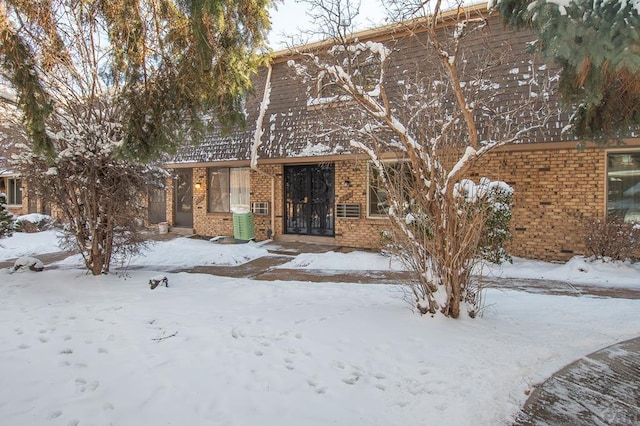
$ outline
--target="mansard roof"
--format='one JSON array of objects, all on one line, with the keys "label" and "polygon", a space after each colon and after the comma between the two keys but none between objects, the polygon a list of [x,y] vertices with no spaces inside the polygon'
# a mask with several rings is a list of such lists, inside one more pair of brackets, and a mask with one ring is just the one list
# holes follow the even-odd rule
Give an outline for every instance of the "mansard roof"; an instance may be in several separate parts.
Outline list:
[{"label": "mansard roof", "polygon": [[[289,59],[297,57],[290,51],[276,52],[271,64],[272,68],[270,99],[263,119],[259,161],[272,161],[285,158],[300,158],[317,157],[356,153],[345,138],[332,130],[327,123],[327,114],[336,113],[335,106],[314,103],[312,92],[313,82],[302,82],[287,63]],[[490,71],[487,75],[488,89],[493,91],[492,106],[498,109],[513,106],[523,95],[549,97],[549,101],[557,105],[557,100],[542,83],[557,83],[553,79],[557,72],[527,50],[535,37],[531,32],[510,30],[504,26],[499,15],[487,16],[488,32],[482,37],[469,36],[464,49],[470,61],[464,65],[468,68],[481,69],[472,61],[489,46],[497,52]],[[170,163],[202,163],[249,160],[267,74],[267,69],[260,69],[254,80],[255,92],[246,99],[247,126],[228,135],[215,130],[198,146],[186,146],[179,150]],[[359,41],[370,40],[382,42],[393,51],[386,75],[385,87],[389,93],[399,93],[407,72],[414,72],[434,67],[422,44],[426,40],[419,35],[410,37],[396,24],[357,34]],[[567,116],[559,112],[544,129],[523,142],[559,141],[573,139],[561,132],[567,123]],[[328,46],[327,41],[306,46],[302,49],[318,51]],[[487,15],[486,6],[475,6],[475,13]]]}]

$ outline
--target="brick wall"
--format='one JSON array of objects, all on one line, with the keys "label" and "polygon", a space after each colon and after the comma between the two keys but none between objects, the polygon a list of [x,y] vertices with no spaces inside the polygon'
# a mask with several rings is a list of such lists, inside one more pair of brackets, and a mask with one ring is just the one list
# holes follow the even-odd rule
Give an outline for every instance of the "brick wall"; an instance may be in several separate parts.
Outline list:
[{"label": "brick wall", "polygon": [[512,232],[514,237],[508,248],[509,252],[515,256],[547,260],[566,260],[575,255],[584,253],[581,225],[587,220],[605,216],[606,153],[599,149],[583,149],[569,148],[554,150],[519,151],[494,152],[482,160],[476,169],[474,180],[482,176],[505,181],[514,188],[514,204],[512,222]]},{"label": "brick wall", "polygon": [[[368,176],[367,171],[368,165],[367,161],[341,161],[335,163],[335,191],[336,203],[349,203],[360,204],[361,210],[360,219],[336,218],[335,225],[335,242],[339,245],[362,248],[378,248],[380,240],[380,232],[388,227],[389,223],[387,218],[367,218],[367,193],[368,187],[367,182]],[[345,181],[351,182],[349,188],[344,185]]]},{"label": "brick wall", "polygon": [[[512,224],[513,239],[507,247],[513,256],[546,260],[566,260],[577,254],[582,254],[584,250],[581,225],[587,220],[605,216],[605,151],[598,149],[586,149],[579,151],[575,148],[553,150],[517,151],[494,152],[481,160],[471,177],[476,182],[483,176],[507,182],[515,191]],[[379,245],[380,232],[388,227],[388,220],[367,218],[367,163],[337,162],[336,167],[336,202],[360,203],[362,208],[361,220],[336,218],[336,244],[354,247],[375,248]],[[346,189],[342,184],[347,179],[352,184]]]},{"label": "brick wall", "polygon": [[166,186],[166,215],[167,223],[173,226],[174,224],[174,181],[171,177],[168,177],[165,182]]},{"label": "brick wall", "polygon": [[[551,150],[507,151],[495,152],[485,157],[470,176],[475,181],[484,176],[505,181],[515,189],[512,228],[514,238],[507,249],[514,256],[547,260],[566,260],[577,254],[583,254],[584,249],[581,225],[587,220],[604,216],[605,211],[606,157],[605,151],[596,148],[580,150],[573,148]],[[366,218],[367,188],[367,162],[336,162],[336,202],[360,203],[362,209],[361,220],[336,218],[336,244],[355,247],[375,247],[379,244],[380,232],[389,226],[387,219]],[[343,187],[344,180],[350,180],[350,188]]]},{"label": "brick wall", "polygon": [[[254,215],[254,222],[257,240],[263,240],[267,238],[267,231],[271,229],[271,209],[275,208],[276,219],[275,224],[275,233],[278,235],[282,233],[282,204],[282,190],[283,186],[282,177],[282,165],[260,165],[260,170],[268,175],[251,170],[250,185],[250,202],[269,202],[269,215]],[[208,212],[207,199],[207,167],[193,168],[193,184],[194,232],[199,235],[214,236],[224,235],[233,236],[233,214],[229,212],[220,213],[216,212]],[[172,221],[173,209],[173,191],[168,186],[167,199],[167,214],[168,220]],[[271,176],[275,177],[275,203],[272,202],[271,187]],[[201,187],[197,188],[196,183],[200,183]]]},{"label": "brick wall", "polygon": [[[254,223],[256,234],[256,240],[267,239],[267,231],[271,229],[271,235],[281,235],[283,231],[283,190],[284,186],[283,179],[283,166],[278,164],[270,164],[264,165],[260,164],[258,169],[262,172],[251,170],[251,187],[250,189],[252,202],[269,202],[269,211],[268,215],[254,215]],[[275,195],[275,201],[272,200],[272,179],[274,183]],[[272,211],[275,216],[274,230],[271,223]]]},{"label": "brick wall", "polygon": [[[470,177],[476,182],[483,176],[506,182],[515,189],[512,228],[514,238],[508,246],[509,253],[516,256],[535,259],[564,261],[575,255],[584,253],[581,225],[587,220],[604,217],[606,206],[606,151],[596,148],[577,150],[570,143],[556,149],[507,149],[491,153],[481,160]],[[380,241],[380,232],[390,227],[387,218],[367,218],[367,160],[352,161],[335,161],[335,202],[360,204],[361,214],[359,219],[335,218],[335,244],[360,248],[378,248]],[[283,164],[260,164],[261,173],[251,170],[251,202],[270,202],[270,213],[264,216],[254,215],[256,238],[262,240],[267,238],[267,231],[271,229],[271,208],[275,215],[275,238],[283,234]],[[232,213],[207,213],[206,168],[194,168],[194,231],[198,234],[210,236],[233,235]],[[167,193],[168,219],[172,221],[173,192],[170,187]],[[271,189],[272,175],[275,183],[275,204],[272,200]],[[201,182],[202,188],[195,188],[195,182]]]}]

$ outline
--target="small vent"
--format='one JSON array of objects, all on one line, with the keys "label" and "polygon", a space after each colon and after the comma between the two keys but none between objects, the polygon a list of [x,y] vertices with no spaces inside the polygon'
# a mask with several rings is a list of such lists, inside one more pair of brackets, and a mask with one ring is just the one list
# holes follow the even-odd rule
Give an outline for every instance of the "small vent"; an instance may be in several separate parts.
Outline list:
[{"label": "small vent", "polygon": [[263,216],[269,214],[269,202],[252,202],[251,208],[254,215],[259,215]]},{"label": "small vent", "polygon": [[342,218],[359,219],[361,211],[360,204],[337,203],[336,206],[336,215],[338,218]]}]

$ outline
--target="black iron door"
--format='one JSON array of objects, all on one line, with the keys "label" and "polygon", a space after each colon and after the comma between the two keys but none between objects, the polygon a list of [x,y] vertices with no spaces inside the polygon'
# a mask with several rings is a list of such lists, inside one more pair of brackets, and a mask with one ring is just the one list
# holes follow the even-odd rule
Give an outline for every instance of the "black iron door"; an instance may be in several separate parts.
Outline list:
[{"label": "black iron door", "polygon": [[314,235],[321,236],[334,236],[334,164],[329,164],[317,165],[291,166],[285,167],[285,232],[292,234]]}]

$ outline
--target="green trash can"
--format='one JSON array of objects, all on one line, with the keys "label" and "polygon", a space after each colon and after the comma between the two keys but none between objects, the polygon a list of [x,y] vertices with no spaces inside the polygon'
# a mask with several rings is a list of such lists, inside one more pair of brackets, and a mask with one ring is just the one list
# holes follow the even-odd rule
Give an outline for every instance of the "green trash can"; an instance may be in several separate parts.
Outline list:
[{"label": "green trash can", "polygon": [[234,238],[238,240],[242,240],[247,241],[255,239],[255,231],[253,215],[251,212],[233,212],[233,218]]}]

